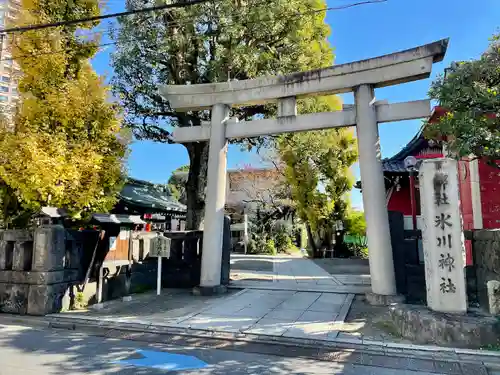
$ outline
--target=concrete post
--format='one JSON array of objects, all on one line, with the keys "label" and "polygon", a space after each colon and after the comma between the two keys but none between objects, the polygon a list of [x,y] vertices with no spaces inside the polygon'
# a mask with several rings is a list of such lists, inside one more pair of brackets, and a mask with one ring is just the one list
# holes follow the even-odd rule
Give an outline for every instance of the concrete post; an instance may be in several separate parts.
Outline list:
[{"label": "concrete post", "polygon": [[225,135],[225,124],[229,115],[229,106],[222,104],[217,104],[212,107],[211,122],[211,131],[209,149],[209,156],[207,173],[208,177],[205,205],[203,249],[202,255],[200,287],[199,292],[202,294],[208,294],[216,292],[221,287],[221,268],[222,256],[224,212],[226,189],[227,155],[227,143]]},{"label": "concrete post", "polygon": [[384,179],[381,160],[377,118],[374,102],[374,92],[372,87],[368,85],[361,85],[355,91],[357,134],[361,178],[363,190],[362,190],[364,210],[367,226],[367,233],[372,291],[375,295],[390,296],[396,295],[396,285],[388,217]]},{"label": "concrete post", "polygon": [[244,217],[244,253],[247,254],[248,240],[248,216],[245,212]]}]

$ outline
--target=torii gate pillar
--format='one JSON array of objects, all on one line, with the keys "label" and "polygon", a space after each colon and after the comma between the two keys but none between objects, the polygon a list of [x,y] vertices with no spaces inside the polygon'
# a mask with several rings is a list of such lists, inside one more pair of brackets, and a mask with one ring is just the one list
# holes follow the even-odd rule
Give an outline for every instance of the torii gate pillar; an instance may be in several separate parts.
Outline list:
[{"label": "torii gate pillar", "polygon": [[225,289],[221,284],[221,266],[222,256],[223,234],[224,212],[226,189],[227,155],[227,141],[225,133],[225,123],[228,118],[230,106],[224,104],[216,104],[212,107],[211,118],[211,134],[209,144],[209,155],[207,173],[207,186],[205,202],[203,248],[202,256],[200,286],[199,290],[201,294],[208,294],[217,293],[219,289]]},{"label": "torii gate pillar", "polygon": [[387,208],[383,170],[381,162],[381,154],[374,94],[374,88],[368,85],[361,85],[354,90],[355,96],[358,149],[360,170],[362,185],[366,187],[363,191],[363,204],[365,217],[367,225],[367,233],[372,290],[374,294],[387,296],[396,295],[396,288],[394,267]]}]

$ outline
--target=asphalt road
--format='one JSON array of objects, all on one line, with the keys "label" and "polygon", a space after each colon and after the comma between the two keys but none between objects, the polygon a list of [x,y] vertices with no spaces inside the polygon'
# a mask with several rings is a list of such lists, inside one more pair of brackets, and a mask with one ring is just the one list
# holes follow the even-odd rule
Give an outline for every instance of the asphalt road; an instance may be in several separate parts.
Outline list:
[{"label": "asphalt road", "polygon": [[439,374],[435,372],[427,372],[389,369],[385,368],[327,361],[318,361],[302,358],[284,357],[228,350],[176,346],[91,336],[70,331],[46,330],[9,325],[0,325],[0,375],[95,374],[222,374],[238,375],[243,374],[301,374],[392,375],[416,375]]}]

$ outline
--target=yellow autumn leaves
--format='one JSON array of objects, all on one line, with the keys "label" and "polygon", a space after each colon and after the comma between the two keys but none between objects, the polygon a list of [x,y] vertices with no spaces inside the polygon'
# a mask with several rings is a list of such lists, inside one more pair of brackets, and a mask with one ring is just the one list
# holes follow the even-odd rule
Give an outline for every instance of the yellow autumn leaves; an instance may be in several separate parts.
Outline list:
[{"label": "yellow autumn leaves", "polygon": [[[89,60],[95,53],[94,43],[85,41],[75,36],[75,31],[62,28],[34,31],[19,35],[13,48],[13,58],[19,63],[22,73],[19,82],[20,101],[12,116],[6,116],[0,129],[0,180],[11,189],[22,206],[30,210],[35,210],[44,205],[64,207],[76,217],[85,212],[108,211],[116,202],[115,194],[121,189],[128,138],[121,129],[121,118],[116,106],[110,102],[108,89],[90,66]],[[71,8],[82,16],[95,15],[97,1],[90,0],[83,4],[70,4],[65,1],[38,2],[24,0],[21,22],[36,23],[58,20],[64,12],[72,13]]]}]

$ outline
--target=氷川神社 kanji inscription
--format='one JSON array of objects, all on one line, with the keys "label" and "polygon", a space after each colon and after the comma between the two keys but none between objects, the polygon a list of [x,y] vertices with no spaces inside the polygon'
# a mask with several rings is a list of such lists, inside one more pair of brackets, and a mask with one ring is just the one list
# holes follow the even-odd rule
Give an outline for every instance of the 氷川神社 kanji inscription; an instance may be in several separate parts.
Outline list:
[{"label": "\u6c37\u5ddd\u795e\u793e kanji inscription", "polygon": [[450,313],[465,313],[467,309],[466,290],[464,267],[464,247],[459,199],[457,161],[449,159],[425,160],[420,167],[419,175],[423,224],[422,233],[426,276],[427,298],[427,304],[432,310]]}]

